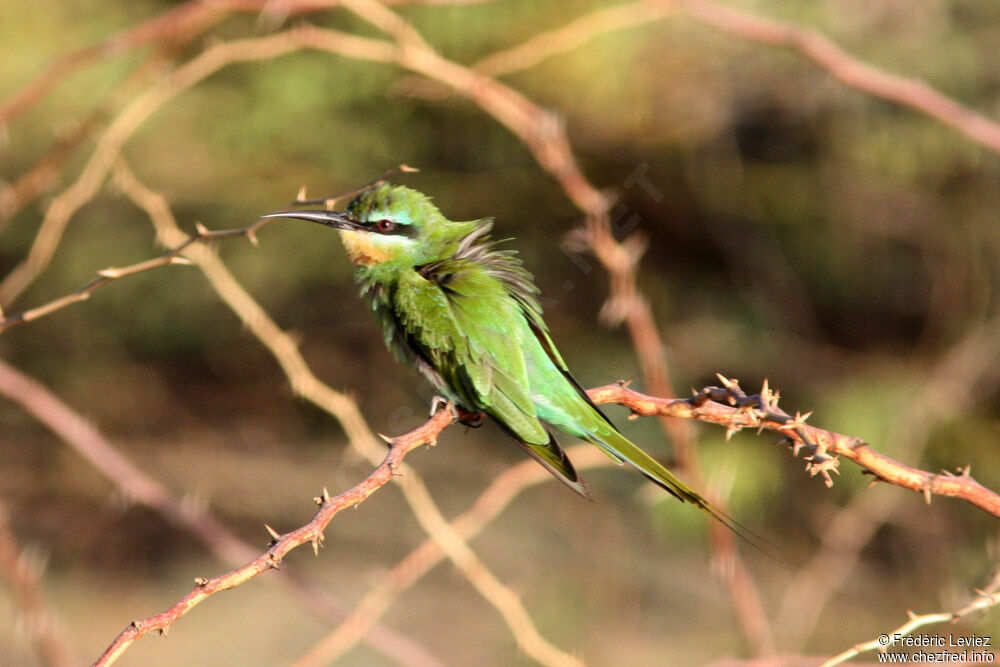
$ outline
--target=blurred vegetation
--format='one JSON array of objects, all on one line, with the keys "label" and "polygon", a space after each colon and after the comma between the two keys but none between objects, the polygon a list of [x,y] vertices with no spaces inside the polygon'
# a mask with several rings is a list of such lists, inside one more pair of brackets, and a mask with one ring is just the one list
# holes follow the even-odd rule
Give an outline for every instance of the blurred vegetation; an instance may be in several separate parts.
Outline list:
[{"label": "blurred vegetation", "polygon": [[[1000,313],[1000,157],[933,120],[849,89],[795,54],[735,39],[688,18],[673,17],[642,27],[610,32],[502,80],[565,118],[572,145],[590,181],[619,193],[621,220],[648,241],[639,283],[659,322],[677,392],[711,383],[719,371],[752,387],[768,377],[790,412],[812,410],[814,424],[862,437],[880,451],[930,471],[966,465],[987,488],[1000,488],[997,372],[984,372],[969,404],[932,427],[926,449],[891,438],[933,372],[966,335]],[[183,227],[238,228],[287,203],[304,183],[313,197],[348,190],[401,162],[423,170],[399,180],[428,193],[453,220],[495,216],[498,236],[510,237],[542,287],[553,336],[585,387],[640,374],[626,332],[596,324],[608,285],[595,260],[567,250],[566,235],[581,223],[577,211],[516,138],[473,105],[390,67],[306,52],[226,69],[161,108],[126,145],[124,154],[143,182],[166,196]],[[137,275],[103,289],[88,301],[2,335],[2,355],[90,418],[136,462],[182,493],[196,493],[251,540],[265,545],[264,522],[286,530],[307,520],[318,488],[347,488],[368,468],[344,452],[342,431],[330,417],[294,399],[281,371],[192,268],[172,267]],[[503,579],[520,593],[547,636],[596,664],[697,663],[741,653],[726,597],[705,562],[702,518],[670,499],[647,505],[639,476],[610,469],[587,474],[599,503],[590,507],[552,483],[527,492],[474,544]],[[833,597],[805,653],[831,654],[902,624],[905,611],[951,610],[994,568],[996,520],[965,504],[880,486],[875,489],[847,462],[831,491],[801,473],[801,462],[749,433],[724,444],[721,429],[697,428],[701,457],[709,480],[732,478],[733,515],[787,550],[794,565],[805,564],[835,510],[860,494],[898,494],[900,507],[869,544],[848,583]],[[223,571],[200,546],[151,512],[120,503],[111,486],[14,405],[0,403],[0,496],[21,539],[48,554],[47,588],[75,650],[92,660],[129,619],[160,611],[186,590],[192,577]],[[393,362],[356,291],[336,235],[290,221],[266,226],[257,248],[236,239],[215,246],[237,277],[283,327],[295,331],[317,376],[355,396],[374,430],[395,435],[422,422],[431,393],[420,378]],[[872,3],[853,1],[733,3],[765,16],[810,25],[871,65],[918,78],[989,117],[1000,117],[1000,12],[996,3],[968,0]],[[325,629],[273,588],[256,582],[205,604],[176,627],[169,641],[141,640],[123,664],[176,664],[205,649],[203,664],[277,664],[307,649]],[[0,2],[0,99],[6,99],[56,58],[170,8],[175,2]],[[405,596],[385,620],[451,664],[525,663],[494,613],[446,566]],[[110,187],[74,217],[48,271],[6,311],[15,313],[78,288],[102,270],[159,254],[147,216]],[[398,8],[443,55],[466,64],[610,3],[499,0],[478,5]],[[423,537],[393,491],[385,490],[333,523],[321,558],[295,558],[349,602]],[[0,179],[12,183],[56,140],[95,111],[105,123],[124,100],[96,107],[145,52],[106,57],[72,75],[8,128],[3,140]],[[464,509],[495,475],[522,456],[495,428],[447,431],[439,447],[412,457],[448,516]],[[88,141],[45,197],[22,210],[0,231],[0,276],[22,261],[52,196],[73,181],[92,146]],[[190,56],[214,41],[266,33],[266,20],[234,15],[184,50]],[[776,609],[793,570],[749,554],[769,611]],[[628,422],[612,408],[627,434],[665,458],[670,447],[653,421]],[[343,12],[311,14],[310,21],[368,35],[374,30]],[[24,638],[10,628],[0,634],[10,665],[32,659]],[[624,185],[639,168],[662,196]],[[370,649],[358,649],[347,664],[380,664]],[[13,603],[0,597],[0,628],[17,615]],[[1000,632],[996,613],[975,626],[980,635]]]}]

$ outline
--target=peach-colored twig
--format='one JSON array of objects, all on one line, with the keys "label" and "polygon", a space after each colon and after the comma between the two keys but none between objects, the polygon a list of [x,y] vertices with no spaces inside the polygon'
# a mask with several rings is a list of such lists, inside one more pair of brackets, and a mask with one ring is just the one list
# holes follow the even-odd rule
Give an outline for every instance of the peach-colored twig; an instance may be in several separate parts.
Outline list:
[{"label": "peach-colored twig", "polygon": [[[976,591],[977,595],[969,604],[953,612],[942,612],[917,615],[911,611],[907,612],[909,620],[899,627],[868,642],[856,645],[822,663],[821,667],[832,667],[845,662],[863,653],[874,651],[885,652],[892,649],[902,638],[911,634],[917,629],[930,625],[944,623],[953,623],[977,611],[983,611],[1000,604],[1000,574],[996,574],[988,586],[982,590]],[[987,662],[992,661],[993,646],[988,649],[980,649],[984,654],[989,653],[990,657]],[[979,662],[973,658],[970,658],[970,663]]]},{"label": "peach-colored twig", "polygon": [[[297,667],[310,664],[331,664],[359,642],[388,609],[396,598],[447,557],[438,542],[429,537],[381,577],[341,624],[314,646],[296,663]],[[471,540],[499,515],[516,496],[532,485],[553,480],[551,474],[532,460],[526,460],[509,468],[497,477],[468,510],[451,521],[452,529],[465,540]],[[578,470],[611,465],[611,460],[600,450],[587,444],[568,449],[567,453]]]},{"label": "peach-colored twig", "polygon": [[430,421],[407,434],[393,439],[388,453],[383,460],[367,478],[353,487],[332,498],[324,487],[322,495],[316,498],[319,509],[311,521],[299,528],[283,535],[273,534],[274,541],[267,551],[239,568],[210,579],[196,579],[196,585],[190,592],[168,609],[156,615],[133,622],[121,632],[95,663],[99,666],[112,664],[137,640],[152,631],[165,632],[171,624],[189,612],[193,607],[214,594],[240,585],[269,570],[279,568],[282,559],[292,550],[306,543],[311,543],[316,551],[322,546],[325,526],[343,509],[359,504],[378,489],[394,478],[406,454],[419,446],[434,443],[439,432],[453,420],[451,410],[440,410]]},{"label": "peach-colored twig", "polygon": [[[255,557],[259,550],[237,536],[208,511],[175,496],[161,483],[135,466],[87,420],[63,402],[40,383],[0,360],[0,394],[17,404],[57,435],[102,474],[112,481],[126,498],[156,511],[176,526],[194,535],[222,562],[237,566]],[[405,664],[429,666],[440,664],[425,649],[409,639],[380,625],[372,629],[372,647]],[[333,619],[343,617],[343,605],[299,577],[284,576],[280,581],[318,612]]]},{"label": "peach-colored twig", "polygon": [[882,481],[922,493],[929,502],[932,494],[962,499],[995,516],[1000,516],[1000,495],[982,486],[969,475],[968,468],[954,472],[932,473],[909,467],[873,450],[859,438],[829,431],[806,424],[807,415],[791,416],[778,409],[776,395],[765,386],[760,395],[745,395],[735,381],[723,378],[725,387],[706,387],[690,399],[666,399],[649,396],[630,389],[622,382],[589,390],[588,394],[595,403],[615,402],[628,407],[635,414],[645,416],[659,415],[692,419],[725,426],[730,434],[745,428],[773,430],[789,442],[795,453],[806,449],[807,470],[810,474],[823,476],[828,485],[832,485],[831,473],[837,473],[838,455],[852,460],[874,476],[874,481]]}]

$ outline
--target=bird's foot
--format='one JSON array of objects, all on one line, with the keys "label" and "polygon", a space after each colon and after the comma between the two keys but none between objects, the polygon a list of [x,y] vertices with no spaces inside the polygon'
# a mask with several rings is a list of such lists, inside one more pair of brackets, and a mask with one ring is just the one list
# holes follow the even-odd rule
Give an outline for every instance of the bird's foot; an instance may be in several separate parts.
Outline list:
[{"label": "bird's foot", "polygon": [[482,412],[471,412],[458,408],[455,403],[440,395],[435,395],[431,401],[430,416],[433,417],[437,412],[443,408],[448,408],[455,422],[460,423],[471,428],[478,428],[485,422],[485,414]]},{"label": "bird's foot", "polygon": [[435,395],[432,399],[430,409],[430,416],[433,417],[440,409],[445,408],[450,409],[452,416],[456,422],[460,420],[460,415],[457,406],[452,401],[441,395]]}]

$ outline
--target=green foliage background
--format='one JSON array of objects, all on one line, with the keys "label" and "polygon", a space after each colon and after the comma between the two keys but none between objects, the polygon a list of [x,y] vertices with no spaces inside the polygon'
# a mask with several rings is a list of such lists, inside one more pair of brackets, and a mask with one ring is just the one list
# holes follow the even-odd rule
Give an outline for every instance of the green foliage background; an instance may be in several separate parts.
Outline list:
[{"label": "green foliage background", "polygon": [[[952,411],[946,391],[931,405],[914,404],[935,370],[977,326],[996,326],[1000,256],[1000,161],[996,153],[921,115],[846,88],[797,55],[742,41],[680,16],[601,36],[502,80],[564,117],[574,149],[592,183],[618,191],[623,220],[649,242],[639,280],[658,320],[676,389],[703,386],[719,371],[752,388],[768,377],[790,412],[812,410],[814,424],[862,437],[880,451],[930,471],[966,465],[987,488],[1000,488],[996,358],[982,358],[971,402]],[[304,182],[313,197],[348,190],[401,162],[423,169],[400,180],[429,194],[454,219],[495,216],[498,235],[511,236],[544,292],[553,335],[585,387],[639,375],[626,332],[596,323],[608,285],[595,260],[566,249],[579,214],[516,138],[470,103],[396,69],[314,52],[226,69],[159,110],[124,149],[129,163],[146,184],[167,196],[184,227],[237,228],[285,205]],[[89,417],[135,461],[182,493],[194,494],[263,546],[265,521],[284,531],[307,520],[318,488],[347,488],[367,469],[345,452],[342,433],[332,419],[295,399],[279,369],[192,268],[173,266],[122,280],[75,306],[2,335],[1,353]],[[637,475],[610,469],[588,475],[599,503],[587,506],[554,483],[530,490],[474,544],[501,577],[519,592],[547,637],[596,664],[681,664],[741,655],[725,592],[707,566],[701,517],[669,500],[650,502]],[[789,553],[789,565],[747,555],[771,611],[778,609],[788,580],[820,542],[829,518],[860,493],[904,496],[833,600],[804,652],[829,655],[903,623],[906,609],[923,612],[957,607],[994,567],[996,520],[969,506],[881,485],[875,489],[847,462],[831,491],[801,473],[801,462],[749,434],[724,444],[721,429],[698,428],[701,455],[709,480],[732,479],[732,513]],[[128,621],[168,607],[198,576],[222,571],[195,542],[150,512],[120,503],[109,485],[14,405],[0,403],[0,496],[21,539],[48,554],[47,589],[74,649],[91,660]],[[318,377],[354,395],[376,431],[397,434],[421,422],[431,392],[415,374],[394,364],[356,291],[336,235],[288,221],[264,228],[258,249],[238,240],[216,246],[234,273],[284,328],[296,331]],[[992,119],[1000,115],[1000,8],[982,0],[910,2],[758,2],[733,5],[814,28],[873,66],[919,78]],[[323,626],[274,588],[258,582],[211,600],[177,625],[168,641],[141,640],[124,664],[179,664],[198,652],[200,664],[277,664],[297,655],[323,634]],[[6,99],[54,59],[170,8],[167,2],[37,0],[0,3],[0,99]],[[385,621],[452,664],[526,663],[493,612],[446,566],[401,599]],[[139,261],[159,253],[146,215],[110,187],[75,216],[50,268],[7,312],[47,302],[88,282],[98,269]],[[311,570],[349,603],[423,537],[394,492],[387,489],[332,524],[320,559],[296,552],[295,564]],[[443,55],[467,64],[609,3],[499,0],[472,6],[414,6],[399,9]],[[113,109],[94,107],[140,59],[135,53],[107,58],[71,76],[7,130],[0,152],[0,180],[14,181],[59,137],[94,111],[105,121]],[[449,516],[461,510],[520,453],[494,428],[447,431],[439,447],[412,457]],[[0,275],[25,256],[50,197],[21,210],[0,232]],[[913,443],[892,440],[897,419],[924,410],[937,413],[925,452],[912,459]],[[0,641],[16,664],[33,659],[10,601],[0,598]],[[237,15],[186,49],[192,54],[213,41],[265,33],[266,21]],[[612,410],[628,434],[661,457],[670,447],[653,422],[629,422]],[[309,17],[314,23],[374,35],[372,28],[340,10]],[[67,167],[52,196],[73,180],[91,143]],[[638,170],[655,185],[658,196],[626,183]],[[987,635],[1000,628],[995,614],[966,628]],[[359,648],[346,664],[373,664],[382,658]]]}]

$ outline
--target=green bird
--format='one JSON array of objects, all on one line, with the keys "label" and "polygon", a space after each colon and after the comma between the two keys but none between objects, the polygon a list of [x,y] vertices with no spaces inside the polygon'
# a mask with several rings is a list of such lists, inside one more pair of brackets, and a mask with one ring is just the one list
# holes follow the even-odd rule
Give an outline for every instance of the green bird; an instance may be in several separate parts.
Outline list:
[{"label": "green bird", "polygon": [[502,249],[490,237],[492,220],[450,221],[425,195],[407,187],[377,183],[354,198],[343,212],[324,210],[285,211],[264,216],[303,219],[338,229],[349,257],[356,266],[356,278],[381,327],[386,343],[399,359],[416,367],[443,397],[468,411],[488,414],[554,476],[588,499],[589,490],[552,434],[552,427],[594,444],[619,463],[628,462],[655,483],[682,501],[690,502],[732,528],[735,523],[623,435],[593,403],[571,374],[549,335],[538,299],[539,291],[514,250]]}]

